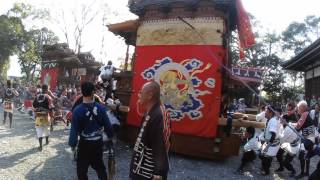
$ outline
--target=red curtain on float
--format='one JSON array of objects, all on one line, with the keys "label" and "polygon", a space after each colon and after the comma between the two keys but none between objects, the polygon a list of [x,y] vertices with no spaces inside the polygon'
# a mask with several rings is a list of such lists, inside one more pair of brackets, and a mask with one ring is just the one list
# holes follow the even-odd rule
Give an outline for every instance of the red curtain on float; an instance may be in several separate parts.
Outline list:
[{"label": "red curtain on float", "polygon": [[202,137],[214,137],[216,134],[220,109],[221,93],[221,79],[220,64],[225,56],[225,52],[222,46],[208,45],[158,45],[156,46],[138,46],[136,49],[136,56],[134,70],[135,74],[133,78],[133,93],[131,97],[130,104],[131,110],[128,115],[127,123],[136,126],[140,126],[141,122],[141,115],[136,111],[138,98],[138,93],[141,89],[144,83],[153,80],[159,83],[161,87],[162,97],[162,101],[170,114],[172,125],[172,131],[175,133],[199,136]]},{"label": "red curtain on float", "polygon": [[252,31],[249,17],[242,4],[241,0],[236,0],[237,18],[238,16],[237,26],[238,30],[239,42],[240,55],[240,59],[244,59],[245,57],[244,50],[247,48],[249,48],[255,44],[255,40],[254,35]]},{"label": "red curtain on float", "polygon": [[57,85],[57,80],[59,69],[57,68],[51,68],[49,69],[42,69],[40,76],[41,84],[47,84],[49,86],[50,90],[54,91],[56,89]]}]

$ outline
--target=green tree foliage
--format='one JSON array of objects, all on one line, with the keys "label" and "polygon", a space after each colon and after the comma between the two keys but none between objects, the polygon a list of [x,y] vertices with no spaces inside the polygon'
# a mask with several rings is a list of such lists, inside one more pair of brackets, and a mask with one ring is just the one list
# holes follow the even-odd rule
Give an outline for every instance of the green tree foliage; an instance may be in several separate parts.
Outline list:
[{"label": "green tree foliage", "polygon": [[263,83],[263,89],[261,89],[267,93],[268,100],[274,104],[275,104],[282,101],[282,96],[283,92],[285,75],[283,69],[282,71],[281,63],[281,59],[277,53],[277,50],[280,43],[280,37],[274,33],[266,33],[262,39],[262,40],[266,54],[261,58],[260,59],[260,63],[262,66],[264,70]]},{"label": "green tree foliage", "polygon": [[[263,89],[261,89],[267,93],[268,100],[274,102],[281,100],[282,85],[284,82],[284,74],[280,66],[281,60],[277,53],[277,50],[280,45],[280,36],[275,33],[259,33],[259,29],[254,29],[255,31],[254,33],[256,41],[256,44],[245,51],[245,59],[241,60],[239,58],[239,54],[237,33],[233,34],[231,41],[232,43],[231,48],[231,55],[233,59],[233,66],[248,67],[254,67],[259,68],[263,70]],[[260,22],[255,19],[251,14],[250,16],[253,27],[261,27]]]},{"label": "green tree foliage", "polygon": [[6,15],[1,15],[0,18],[0,69],[2,78],[5,78],[6,76],[9,65],[9,57],[18,51],[18,50],[21,46],[21,42],[23,38],[23,36],[25,32],[21,19],[14,17],[9,17]]},{"label": "green tree foliage", "polygon": [[[25,77],[26,81],[34,80],[34,76],[38,66],[39,66],[41,59],[41,54],[43,51],[43,44],[53,44],[58,42],[58,37],[51,31],[44,27],[40,29],[36,27],[31,27],[33,28],[27,30],[23,25],[23,22],[29,19],[33,20],[38,19],[44,20],[50,17],[48,10],[42,9],[36,9],[30,5],[25,4],[21,3],[15,3],[12,9],[10,9],[5,17],[12,19],[16,21],[21,25],[19,31],[20,29],[19,39],[15,41],[18,45],[14,46],[17,48],[10,48],[12,53],[7,56],[8,57],[14,53],[14,54],[18,55],[19,65],[20,63],[22,73]],[[16,36],[8,34],[3,35],[7,38],[13,38],[17,39]],[[11,20],[8,24],[9,27],[18,24]],[[8,42],[4,42],[4,44],[11,44]],[[14,33],[15,31],[10,30]]]},{"label": "green tree foliage", "polygon": [[304,93],[304,89],[303,86],[295,87],[291,86],[287,86],[283,88],[282,93],[282,98],[285,100],[293,100],[297,99],[299,94],[303,94]]},{"label": "green tree foliage", "polygon": [[[319,33],[320,17],[312,16],[307,16],[303,22],[293,22],[279,35],[275,33],[261,33],[263,28],[259,28],[261,23],[255,19],[251,14],[250,16],[255,32],[256,44],[245,51],[245,60],[239,60],[239,53],[237,32],[233,32],[231,39],[231,54],[233,65],[243,67],[256,67],[264,69],[263,82],[263,89],[267,94],[268,100],[272,102],[280,102],[289,98],[295,98],[298,93],[303,93],[303,88],[296,82],[303,82],[303,73],[299,72],[285,71],[280,66],[282,62],[299,53],[309,45],[316,39],[319,38],[320,32]],[[290,83],[285,82],[286,77],[290,77]]]},{"label": "green tree foliage", "polygon": [[266,67],[264,72],[263,81],[263,89],[267,94],[267,99],[274,104],[278,103],[276,102],[280,102],[284,99],[282,97],[284,92],[282,91],[284,90],[285,76],[283,71],[280,66],[280,58],[274,54],[272,54],[264,61],[266,61],[268,65]]},{"label": "green tree foliage", "polygon": [[284,50],[290,50],[294,52],[294,54],[296,54],[300,52],[309,44],[310,44],[311,40],[307,35],[306,37],[307,31],[307,27],[305,23],[292,22],[288,27],[282,34],[283,45],[282,48]]},{"label": "green tree foliage", "polygon": [[[290,24],[287,28],[282,34],[282,50],[287,54],[291,54],[289,55],[294,56],[299,53],[309,45],[316,39],[319,38],[319,29],[320,17],[312,16],[307,16],[304,20],[303,22],[294,22]],[[294,71],[287,71],[286,73],[291,79],[294,88],[300,88],[296,86],[298,81],[303,83],[303,73]]]},{"label": "green tree foliage", "polygon": [[50,14],[48,9],[37,9],[32,6],[28,4],[20,3],[15,3],[12,8],[8,11],[7,15],[12,17],[16,17],[23,20],[30,18],[32,20],[40,19],[42,20],[46,20],[50,19]]},{"label": "green tree foliage", "polygon": [[0,63],[0,80],[3,79],[5,79],[7,76],[7,72],[9,68],[10,63],[9,59],[2,59]]},{"label": "green tree foliage", "polygon": [[285,51],[287,51],[287,53],[291,52],[295,53],[292,55],[296,55],[309,45],[317,38],[319,37],[319,29],[320,17],[312,16],[307,16],[304,20],[303,22],[292,22],[282,34],[282,39],[283,43],[282,48]]},{"label": "green tree foliage", "polygon": [[18,57],[21,68],[22,73],[25,75],[25,80],[28,81],[33,80],[35,80],[30,77],[34,77],[36,70],[38,66],[41,62],[41,55],[43,51],[43,45],[48,44],[46,45],[51,45],[57,43],[58,41],[58,37],[51,31],[46,28],[41,28],[43,29],[33,29],[27,32],[26,32],[23,43],[22,47],[19,51],[18,53]]},{"label": "green tree foliage", "polygon": [[[245,50],[245,58],[241,61],[239,55],[238,36],[237,32],[232,33],[231,40],[231,53],[232,61],[234,66],[247,67],[255,67],[264,68],[268,67],[271,65],[279,64],[276,62],[268,61],[269,56],[274,55],[276,55],[276,47],[280,45],[279,44],[280,37],[274,33],[271,33],[261,34],[258,29],[255,29],[254,36],[255,34],[256,43],[255,45]],[[255,19],[252,15],[250,15],[251,21],[254,26],[260,26],[260,22]]]}]

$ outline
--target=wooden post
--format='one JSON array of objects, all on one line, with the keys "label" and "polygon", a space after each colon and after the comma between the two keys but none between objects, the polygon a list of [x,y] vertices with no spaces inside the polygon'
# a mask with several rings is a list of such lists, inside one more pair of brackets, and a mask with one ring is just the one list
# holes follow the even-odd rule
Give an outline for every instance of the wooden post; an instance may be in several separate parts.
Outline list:
[{"label": "wooden post", "polygon": [[127,44],[126,56],[125,59],[124,70],[127,71],[128,70],[128,66],[129,52],[129,44]]}]

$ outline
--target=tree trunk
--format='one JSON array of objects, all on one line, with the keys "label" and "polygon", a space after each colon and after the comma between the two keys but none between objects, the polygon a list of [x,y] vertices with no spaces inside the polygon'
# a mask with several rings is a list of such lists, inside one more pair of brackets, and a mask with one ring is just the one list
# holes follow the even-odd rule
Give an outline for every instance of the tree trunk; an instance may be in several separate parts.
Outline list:
[{"label": "tree trunk", "polygon": [[32,69],[31,77],[33,77],[32,82],[34,82],[34,74],[36,69],[36,65],[34,65]]},{"label": "tree trunk", "polygon": [[26,82],[30,82],[30,74],[26,72],[25,71],[26,75]]}]

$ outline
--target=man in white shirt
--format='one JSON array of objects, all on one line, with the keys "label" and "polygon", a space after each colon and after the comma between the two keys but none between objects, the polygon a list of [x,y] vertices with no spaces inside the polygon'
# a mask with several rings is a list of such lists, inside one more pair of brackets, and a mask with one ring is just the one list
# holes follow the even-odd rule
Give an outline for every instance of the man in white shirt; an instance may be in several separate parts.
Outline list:
[{"label": "man in white shirt", "polygon": [[112,97],[114,80],[113,78],[114,72],[117,69],[112,65],[112,61],[108,61],[107,65],[101,67],[100,70],[100,78],[101,78],[103,82],[102,84],[106,93],[106,95],[104,101],[105,103],[108,98],[114,98]]},{"label": "man in white shirt", "polygon": [[296,171],[294,167],[293,167],[291,163],[294,158],[298,153],[300,148],[300,139],[298,135],[292,129],[294,128],[292,124],[291,123],[287,124],[286,123],[282,126],[284,126],[284,130],[280,133],[280,148],[277,154],[277,159],[279,163],[280,167],[276,170],[276,172],[280,172],[284,171],[284,167],[285,168],[291,172],[289,177],[294,177],[296,173]]},{"label": "man in white shirt", "polygon": [[113,74],[116,68],[112,65],[112,61],[108,61],[107,65],[102,66],[99,70],[100,70],[100,76],[103,81],[104,82],[108,80],[112,79]]},{"label": "man in white shirt", "polygon": [[299,137],[293,129],[295,125],[291,123],[297,122],[298,117],[295,111],[295,109],[296,105],[291,102],[287,104],[287,113],[283,115],[282,114],[281,123],[283,127],[283,131],[280,132],[280,148],[276,156],[280,166],[279,167],[276,171],[277,172],[281,172],[285,170],[285,168],[291,172],[290,176],[292,177],[295,176],[296,172],[294,167],[293,167],[291,163],[295,156],[299,151],[300,147],[300,139]]},{"label": "man in white shirt", "polygon": [[280,146],[279,135],[280,123],[277,116],[276,115],[276,111],[274,107],[270,106],[268,106],[266,110],[267,125],[264,131],[264,138],[265,142],[262,147],[262,152],[261,156],[262,168],[263,170],[262,175],[269,175],[270,173],[270,168],[272,161],[273,157],[275,157],[278,151]]},{"label": "man in white shirt", "polygon": [[242,157],[240,167],[239,165],[238,172],[241,173],[242,173],[243,169],[248,163],[253,162],[256,158],[256,156],[261,147],[261,145],[258,139],[255,135],[255,128],[254,128],[250,126],[246,128],[246,133],[245,135],[248,140],[244,147],[244,152]]}]

